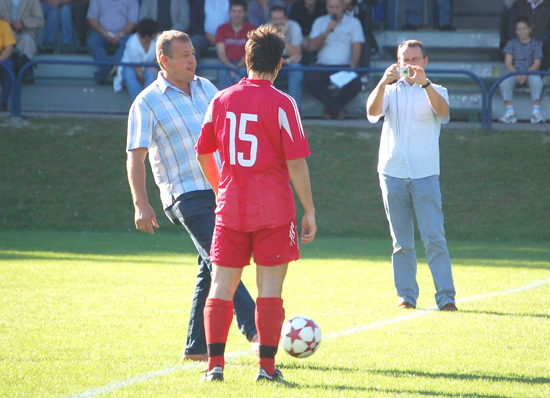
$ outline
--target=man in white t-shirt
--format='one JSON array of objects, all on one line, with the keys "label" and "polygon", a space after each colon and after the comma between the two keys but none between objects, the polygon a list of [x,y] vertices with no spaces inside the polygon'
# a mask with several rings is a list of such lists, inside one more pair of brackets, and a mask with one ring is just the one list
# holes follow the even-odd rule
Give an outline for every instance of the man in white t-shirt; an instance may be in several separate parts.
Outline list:
[{"label": "man in white t-shirt", "polygon": [[[358,19],[344,13],[344,0],[327,0],[327,8],[328,14],[320,17],[315,20],[312,27],[309,46],[311,51],[317,51],[317,66],[326,66],[357,67],[359,64],[364,36],[361,24]],[[324,105],[323,114],[324,118],[343,119],[346,115],[345,105],[351,101],[361,90],[361,82],[359,77],[357,76],[339,90],[335,98],[329,92],[330,77],[335,71],[312,71],[307,74],[306,85],[311,93]]]},{"label": "man in white t-shirt", "polygon": [[303,70],[290,70],[301,66],[300,62],[302,57],[302,51],[301,44],[303,39],[302,32],[300,25],[296,22],[287,18],[286,8],[279,6],[275,6],[270,9],[270,24],[278,30],[285,38],[285,49],[283,53],[283,67],[287,70],[282,70],[279,74],[279,76],[287,77],[288,81],[288,93],[294,98],[299,108],[301,104],[303,74]]},{"label": "man in white t-shirt", "polygon": [[215,47],[215,36],[218,27],[229,21],[229,16],[230,0],[191,0],[189,32],[195,52],[195,56],[198,63],[208,47]]}]

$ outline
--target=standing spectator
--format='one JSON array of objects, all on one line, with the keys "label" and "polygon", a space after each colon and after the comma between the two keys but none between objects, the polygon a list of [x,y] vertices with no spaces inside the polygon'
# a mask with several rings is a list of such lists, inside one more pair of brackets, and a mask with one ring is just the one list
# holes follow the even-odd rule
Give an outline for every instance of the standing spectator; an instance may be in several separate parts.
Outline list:
[{"label": "standing spectator", "polygon": [[[157,38],[156,57],[162,70],[155,81],[136,98],[130,110],[128,120],[127,169],[135,210],[135,227],[140,231],[152,234],[158,225],[156,215],[147,198],[145,161],[148,152],[152,171],[159,189],[166,216],[175,224],[188,232],[199,254],[198,259],[199,271],[197,275],[186,344],[183,360],[207,361],[207,350],[204,327],[203,310],[211,285],[211,266],[209,255],[215,220],[216,197],[213,190],[202,174],[195,158],[194,144],[198,138],[208,105],[218,90],[212,83],[195,75],[196,64],[190,39],[187,34],[177,31],[165,31]],[[255,304],[241,281],[233,297],[237,323],[242,333],[253,343],[258,342],[254,318]]]},{"label": "standing spectator", "polygon": [[195,51],[197,62],[200,62],[200,58],[204,55],[209,46],[216,46],[216,33],[219,26],[229,21],[229,12],[230,0],[192,0],[191,7],[190,35]]},{"label": "standing spectator", "polygon": [[[445,237],[440,185],[439,139],[441,126],[450,120],[449,97],[446,88],[431,83],[424,69],[428,63],[423,44],[415,40],[407,40],[398,46],[398,63],[388,67],[383,76],[368,98],[366,108],[369,122],[375,123],[384,115],[379,151],[378,171],[383,200],[393,242],[392,264],[399,309],[415,309],[419,290],[416,278],[417,266],[414,236],[414,220],[415,216],[426,251],[427,260],[436,289],[435,299],[439,309],[445,311],[458,311],[455,302],[455,291],[449,254]],[[397,66],[409,68],[410,78],[400,78]]]},{"label": "standing spectator", "polygon": [[139,20],[146,18],[150,18],[158,22],[161,32],[167,30],[178,30],[183,32],[187,32],[189,27],[190,9],[188,0],[141,0],[139,12]]},{"label": "standing spectator", "polygon": [[302,55],[301,45],[302,41],[302,34],[301,29],[298,23],[287,18],[286,9],[281,6],[274,6],[270,11],[270,22],[284,38],[285,42],[285,48],[283,54],[283,66],[289,69],[286,71],[280,71],[279,75],[286,75],[288,79],[288,89],[289,93],[295,100],[300,109],[301,104],[302,88],[303,76],[304,74],[302,70],[291,70],[297,67],[301,67],[300,63]]},{"label": "standing spectator", "polygon": [[[451,0],[436,0],[437,6],[435,12],[438,17],[438,29],[442,31],[453,31],[457,29],[452,24],[452,7]],[[417,31],[421,21],[421,9],[423,0],[408,0],[407,15],[407,24],[402,28],[405,30],[410,30]]]},{"label": "standing spectator", "polygon": [[[9,24],[5,21],[0,19],[0,63],[14,73],[14,66],[11,57],[16,43],[14,35]],[[12,86],[11,78],[8,71],[1,66],[0,67],[0,86],[1,90],[0,107],[0,111],[3,112],[9,110],[7,105]]]},{"label": "standing spectator", "polygon": [[[91,0],[90,3],[87,16],[89,25],[92,29],[87,41],[88,49],[94,60],[101,62],[119,62],[122,58],[127,40],[129,36],[135,28],[137,22],[139,7],[137,0]],[[97,84],[107,84],[107,78],[113,66],[107,65],[98,66],[97,70],[94,74],[94,78]],[[108,47],[114,48],[114,54],[111,56],[108,55]]]},{"label": "standing spectator", "polygon": [[[311,50],[318,51],[317,66],[336,66],[356,68],[359,64],[362,45],[365,41],[361,25],[358,19],[344,14],[344,0],[327,0],[327,6],[328,14],[318,18],[314,23],[311,32],[311,37],[309,45]],[[346,115],[345,105],[353,99],[361,90],[361,81],[357,75],[349,82],[339,89],[336,97],[332,96],[329,90],[330,77],[335,71],[312,71],[306,75],[306,84],[309,90],[324,106],[323,114],[324,118],[343,119]]]},{"label": "standing spectator", "polygon": [[254,26],[245,20],[246,14],[246,4],[244,0],[231,0],[229,12],[230,21],[220,26],[217,31],[216,36],[216,49],[218,57],[223,65],[238,69],[238,71],[223,69],[219,69],[218,80],[218,85],[220,89],[224,89],[238,82],[244,76],[246,76],[245,55],[245,47],[248,32],[254,30]]},{"label": "standing spectator", "polygon": [[516,37],[516,21],[519,16],[524,16],[528,17],[532,26],[531,38],[542,42],[543,54],[543,58],[541,62],[540,70],[546,70],[550,68],[550,0],[517,0],[510,8],[508,16],[508,36],[506,42],[511,39]]},{"label": "standing spectator", "polygon": [[[155,48],[157,36],[159,32],[159,24],[154,20],[150,18],[146,18],[139,21],[136,27],[136,33],[131,35],[126,44],[125,50],[121,61],[128,63],[154,63],[156,58]],[[122,90],[123,82],[127,89],[133,101],[142,90],[156,80],[159,69],[157,67],[127,66],[119,66],[113,82],[114,91],[118,92]]]},{"label": "standing spectator", "polygon": [[275,6],[280,6],[284,7],[284,2],[281,0],[250,0],[248,4],[247,11],[247,19],[250,23],[256,27],[269,23],[270,19],[270,10]]},{"label": "standing spectator", "polygon": [[315,56],[314,52],[310,51],[309,45],[311,29],[315,20],[320,17],[327,14],[326,2],[323,0],[298,0],[292,4],[289,14],[289,19],[298,22],[301,28],[303,37],[302,46],[302,64],[307,65],[315,63]]},{"label": "standing spectator", "polygon": [[16,41],[15,50],[17,52],[13,55],[17,58],[14,62],[16,72],[26,63],[33,59],[36,54],[37,50],[36,40],[41,28],[44,26],[44,19],[41,5],[39,0],[21,0],[17,1],[7,0],[0,0],[0,18],[8,22],[14,34]]},{"label": "standing spectator", "polygon": [[[246,60],[249,78],[243,78],[238,84],[219,93],[210,104],[195,148],[202,171],[217,194],[216,225],[210,254],[214,271],[212,285],[205,307],[204,315],[208,349],[208,369],[203,381],[223,381],[224,357],[228,333],[232,320],[233,305],[232,298],[245,266],[249,265],[253,253],[256,266],[258,294],[255,318],[259,341],[259,368],[255,381],[260,382],[285,382],[281,373],[274,365],[285,315],[282,297],[282,289],[289,263],[300,258],[294,199],[290,180],[303,207],[301,241],[305,244],[313,241],[317,230],[308,167],[305,157],[310,154],[308,143],[294,99],[272,87],[281,66],[281,59],[285,44],[282,38],[273,27],[262,26],[250,33],[246,48]],[[222,159],[222,170],[218,170],[214,154],[218,150]]]},{"label": "standing spectator", "polygon": [[46,20],[44,29],[43,30],[43,39],[41,51],[48,52],[53,52],[56,48],[56,39],[57,33],[61,25],[62,41],[61,52],[69,52],[72,50],[73,42],[73,15],[72,11],[74,5],[72,0],[44,0],[42,4],[43,13]]},{"label": "standing spectator", "polygon": [[369,67],[370,65],[371,51],[373,47],[377,49],[376,39],[372,31],[372,8],[374,4],[374,0],[363,0],[359,2],[356,0],[344,0],[345,10],[345,14],[357,18],[361,23],[363,30],[365,41],[362,46],[361,55],[359,66],[364,67]]},{"label": "standing spectator", "polygon": [[[517,38],[512,39],[508,42],[503,51],[505,55],[505,67],[509,72],[524,71],[536,71],[540,69],[541,60],[543,56],[541,44],[530,36],[532,30],[531,23],[528,17],[522,16],[517,18],[516,27],[516,32]],[[540,75],[515,75],[501,82],[499,87],[505,103],[506,111],[500,121],[504,123],[516,123],[517,119],[513,105],[513,90],[516,84],[522,85],[528,83],[531,93],[531,97],[533,105],[533,110],[531,118],[531,124],[544,123],[545,121],[540,112],[541,97],[543,85],[543,81]]]}]

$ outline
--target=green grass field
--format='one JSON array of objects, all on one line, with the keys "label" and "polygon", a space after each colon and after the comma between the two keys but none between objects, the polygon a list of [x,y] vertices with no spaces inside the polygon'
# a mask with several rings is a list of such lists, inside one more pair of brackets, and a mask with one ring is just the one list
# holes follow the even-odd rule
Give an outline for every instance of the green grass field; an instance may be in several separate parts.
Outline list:
[{"label": "green grass field", "polygon": [[[232,327],[227,347],[228,357],[224,384],[200,384],[201,365],[180,362],[196,268],[196,254],[186,234],[164,233],[148,236],[135,233],[5,232],[0,233],[0,397],[12,398],[21,397],[191,397],[208,396],[231,397],[453,397],[533,398],[550,397],[550,249],[548,243],[450,241],[460,313],[444,313],[433,310],[433,285],[424,257],[419,253],[419,281],[421,292],[417,311],[397,311],[389,259],[390,247],[389,239],[353,239],[321,238],[302,248],[303,259],[291,265],[284,291],[287,318],[301,314],[311,316],[322,328],[324,339],[318,352],[308,359],[294,359],[281,350],[276,358],[290,386],[255,385],[256,362],[245,339]],[[246,268],[244,280],[255,297],[253,268]]]}]

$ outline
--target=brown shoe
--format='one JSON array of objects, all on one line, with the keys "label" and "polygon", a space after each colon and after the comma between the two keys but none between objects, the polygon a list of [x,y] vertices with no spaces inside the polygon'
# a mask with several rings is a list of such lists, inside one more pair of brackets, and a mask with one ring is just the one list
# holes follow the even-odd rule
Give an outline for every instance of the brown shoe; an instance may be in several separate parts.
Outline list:
[{"label": "brown shoe", "polygon": [[207,353],[203,353],[205,354],[183,354],[182,361],[208,361],[208,357]]},{"label": "brown shoe", "polygon": [[416,307],[410,303],[405,301],[404,299],[400,298],[398,302],[398,303],[397,307],[400,309],[415,309]]},{"label": "brown shoe", "polygon": [[440,310],[443,311],[454,312],[458,311],[458,309],[454,303],[447,303],[447,304],[443,306]]}]

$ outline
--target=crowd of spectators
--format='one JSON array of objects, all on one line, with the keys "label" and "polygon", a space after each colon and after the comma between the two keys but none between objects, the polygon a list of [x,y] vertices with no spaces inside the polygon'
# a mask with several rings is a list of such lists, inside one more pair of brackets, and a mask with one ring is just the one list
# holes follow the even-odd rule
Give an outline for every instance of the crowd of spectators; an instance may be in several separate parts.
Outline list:
[{"label": "crowd of spectators", "polygon": [[[126,85],[132,97],[147,84],[151,69],[127,68],[113,68],[111,62],[147,62],[154,47],[154,38],[148,36],[151,26],[145,35],[135,32],[139,22],[146,19],[156,22],[159,32],[171,29],[185,31],[191,36],[198,63],[206,54],[218,57],[221,64],[232,68],[219,70],[218,83],[220,89],[235,83],[246,74],[244,63],[244,46],[247,32],[262,24],[271,24],[285,34],[287,44],[284,57],[283,86],[300,104],[304,71],[291,69],[297,66],[321,65],[351,67],[369,67],[371,53],[378,48],[372,32],[373,8],[382,9],[386,0],[0,0],[0,18],[8,23],[8,28],[0,31],[3,36],[10,27],[15,40],[14,48],[10,50],[10,40],[3,40],[5,49],[0,55],[0,60],[10,59],[15,73],[38,53],[89,53],[100,64],[94,74],[95,82],[100,85],[114,83],[115,92]],[[358,75],[334,92],[330,76],[334,72],[310,73],[304,83],[325,108],[323,114],[328,118],[343,118],[346,114],[344,105],[355,96],[362,86]],[[445,5],[450,0],[439,0],[440,29],[447,30],[451,28],[449,10]],[[409,0],[408,15],[412,14],[423,0]],[[6,109],[5,93],[9,93],[9,88],[2,88],[2,110]]]}]

